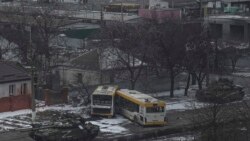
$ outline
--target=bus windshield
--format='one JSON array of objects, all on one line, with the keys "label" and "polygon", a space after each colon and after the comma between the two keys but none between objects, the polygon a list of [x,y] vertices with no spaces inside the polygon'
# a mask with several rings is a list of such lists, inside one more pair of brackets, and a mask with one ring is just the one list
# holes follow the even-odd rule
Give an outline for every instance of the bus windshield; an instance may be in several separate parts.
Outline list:
[{"label": "bus windshield", "polygon": [[100,105],[111,106],[112,104],[112,96],[108,95],[109,96],[105,95],[93,95],[93,104],[96,105]]},{"label": "bus windshield", "polygon": [[152,107],[147,107],[146,110],[147,113],[155,113],[164,112],[164,107],[156,106]]}]

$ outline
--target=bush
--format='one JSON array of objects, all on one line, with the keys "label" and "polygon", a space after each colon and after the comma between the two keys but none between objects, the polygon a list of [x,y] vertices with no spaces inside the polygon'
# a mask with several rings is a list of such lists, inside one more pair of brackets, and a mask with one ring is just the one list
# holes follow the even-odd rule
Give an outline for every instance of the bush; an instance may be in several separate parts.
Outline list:
[{"label": "bush", "polygon": [[236,85],[233,84],[233,81],[231,81],[228,79],[222,78],[224,79],[220,79],[217,81],[212,82],[206,89],[197,91],[196,96],[196,98],[200,101],[214,103],[227,103],[235,101],[242,100],[245,94],[243,90],[243,87]]}]

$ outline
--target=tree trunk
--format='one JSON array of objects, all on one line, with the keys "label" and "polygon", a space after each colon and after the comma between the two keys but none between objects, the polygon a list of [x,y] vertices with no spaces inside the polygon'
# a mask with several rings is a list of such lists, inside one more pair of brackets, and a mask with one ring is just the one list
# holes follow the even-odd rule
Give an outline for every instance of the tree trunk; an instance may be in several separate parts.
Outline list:
[{"label": "tree trunk", "polygon": [[202,80],[198,80],[198,84],[199,90],[202,90],[202,83],[203,81]]},{"label": "tree trunk", "polygon": [[210,68],[209,67],[209,56],[207,52],[207,55],[206,60],[207,58],[206,67],[206,85],[208,88],[209,82],[210,81],[209,78],[210,78],[209,73]]},{"label": "tree trunk", "polygon": [[214,66],[214,71],[218,71],[219,66],[218,57],[218,43],[216,38],[215,44],[216,48],[215,46],[215,53]]},{"label": "tree trunk", "polygon": [[0,60],[2,60],[2,49],[0,47]]},{"label": "tree trunk", "polygon": [[130,81],[131,85],[131,90],[134,90],[135,88],[135,83],[137,83],[133,80]]},{"label": "tree trunk", "polygon": [[184,95],[185,96],[189,95],[188,94],[188,90],[190,85],[190,81],[191,75],[189,72],[186,85]]},{"label": "tree trunk", "polygon": [[210,77],[209,73],[206,73],[206,87],[208,87],[210,82]]},{"label": "tree trunk", "polygon": [[135,88],[135,83],[136,83],[135,79],[135,75],[133,71],[130,71],[130,81],[131,89],[134,90]]},{"label": "tree trunk", "polygon": [[236,65],[236,61],[235,60],[231,60],[232,66],[232,72],[235,72]]},{"label": "tree trunk", "polygon": [[173,69],[171,69],[170,72],[170,82],[171,80],[170,89],[170,97],[174,97],[174,81],[175,77]]},{"label": "tree trunk", "polygon": [[191,73],[192,79],[192,85],[196,85],[196,77],[195,73]]},{"label": "tree trunk", "polygon": [[213,128],[213,141],[217,141],[217,129],[218,129],[217,125],[214,125]]}]

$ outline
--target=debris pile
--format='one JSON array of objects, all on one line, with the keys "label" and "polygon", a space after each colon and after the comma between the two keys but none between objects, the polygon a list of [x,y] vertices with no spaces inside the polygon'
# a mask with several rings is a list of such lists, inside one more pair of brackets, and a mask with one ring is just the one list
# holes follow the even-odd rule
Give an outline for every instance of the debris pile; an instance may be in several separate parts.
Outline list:
[{"label": "debris pile", "polygon": [[34,140],[39,141],[80,141],[84,140],[88,141],[94,139],[98,134],[99,130],[99,126],[94,125],[89,122],[85,122],[85,120],[81,117],[73,114],[65,113],[59,118],[61,119],[55,122],[52,122],[46,125],[38,124],[34,124],[32,130],[31,129],[30,135]]}]

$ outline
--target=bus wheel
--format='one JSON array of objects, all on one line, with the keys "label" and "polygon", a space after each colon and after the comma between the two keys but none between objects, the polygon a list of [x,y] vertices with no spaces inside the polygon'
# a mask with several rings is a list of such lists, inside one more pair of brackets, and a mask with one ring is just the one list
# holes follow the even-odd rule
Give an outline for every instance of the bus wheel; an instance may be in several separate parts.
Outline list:
[{"label": "bus wheel", "polygon": [[134,117],[134,121],[137,125],[138,123],[139,125],[137,117],[135,115]]}]

